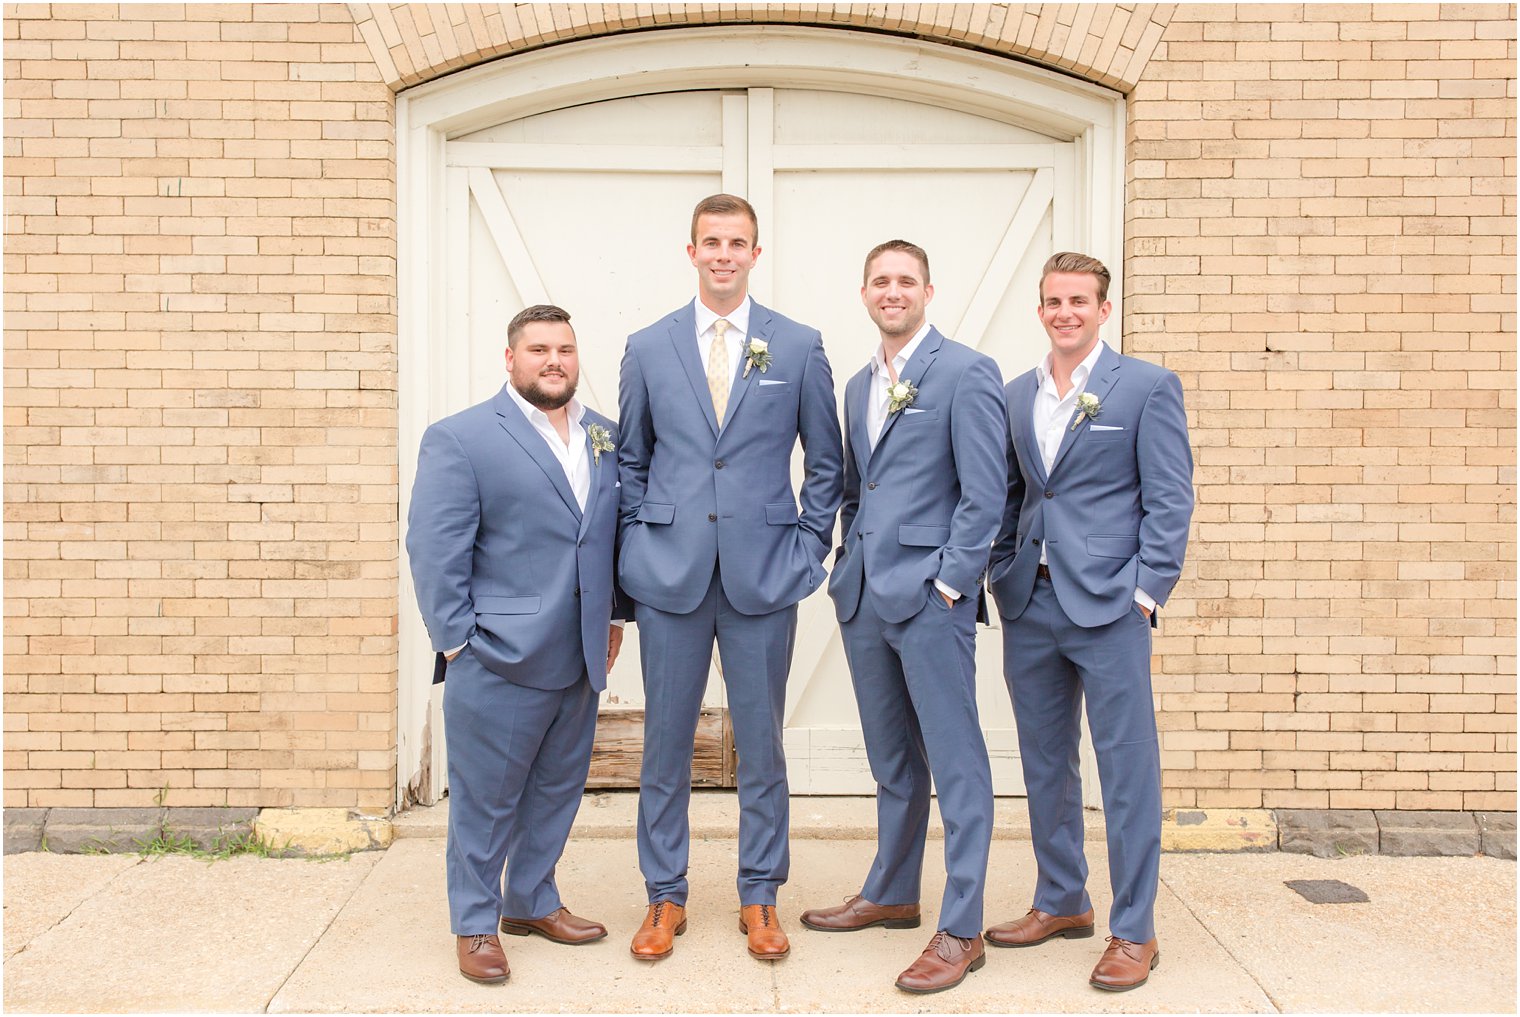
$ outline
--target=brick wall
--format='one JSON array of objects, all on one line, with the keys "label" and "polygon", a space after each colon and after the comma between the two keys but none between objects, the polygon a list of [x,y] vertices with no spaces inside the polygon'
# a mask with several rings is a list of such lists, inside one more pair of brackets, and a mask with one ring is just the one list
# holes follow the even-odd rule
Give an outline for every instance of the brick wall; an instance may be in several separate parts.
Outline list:
[{"label": "brick wall", "polygon": [[632,27],[764,18],[882,29],[981,48],[1081,73],[1129,94],[1125,346],[1181,374],[1192,414],[1199,499],[1189,565],[1155,647],[1167,801],[1169,805],[1514,809],[1515,17],[1509,6],[813,5],[306,6],[23,6],[6,8],[6,806],[83,806],[170,805],[389,805],[395,781],[396,443],[393,86],[518,50]]},{"label": "brick wall", "polygon": [[162,794],[167,805],[354,805],[383,809],[392,801],[395,761],[396,420],[393,100],[343,6],[58,6],[9,7],[5,23],[6,509],[5,805],[145,806]]}]

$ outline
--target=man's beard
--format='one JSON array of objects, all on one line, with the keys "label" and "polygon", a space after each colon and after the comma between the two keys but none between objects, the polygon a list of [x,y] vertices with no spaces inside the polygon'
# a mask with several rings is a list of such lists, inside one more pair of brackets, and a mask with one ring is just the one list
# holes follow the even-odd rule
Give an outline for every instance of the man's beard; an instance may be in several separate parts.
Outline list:
[{"label": "man's beard", "polygon": [[576,382],[566,377],[567,387],[561,393],[549,393],[540,386],[537,378],[525,388],[518,390],[523,398],[538,409],[546,412],[558,409],[568,404],[575,395]]}]

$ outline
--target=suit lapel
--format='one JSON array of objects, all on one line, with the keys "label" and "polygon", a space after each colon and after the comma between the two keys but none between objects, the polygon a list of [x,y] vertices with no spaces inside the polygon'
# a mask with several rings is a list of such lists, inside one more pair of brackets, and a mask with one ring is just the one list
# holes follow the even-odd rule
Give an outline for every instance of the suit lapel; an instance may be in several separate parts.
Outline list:
[{"label": "suit lapel", "polygon": [[[1084,389],[1085,394],[1090,394],[1102,402],[1117,381],[1121,362],[1117,354],[1105,346]],[[1080,425],[1072,427],[1080,410],[1076,409],[1067,423],[1061,444],[1054,458],[1050,473],[1054,474],[1068,452],[1090,428],[1092,421],[1084,416]]]},{"label": "suit lapel", "polygon": [[748,378],[744,377],[744,364],[747,360],[746,347],[749,340],[760,339],[769,343],[772,336],[772,313],[755,302],[751,301],[749,331],[744,340],[735,370],[726,415],[721,427],[726,428],[751,388],[755,385],[760,372],[752,369]]},{"label": "suit lapel", "polygon": [[579,521],[583,517],[563,467],[548,447],[543,436],[535,430],[504,387],[494,401],[501,426],[542,470],[566,505]]},{"label": "suit lapel", "polygon": [[696,343],[694,302],[676,313],[668,334],[678,360],[683,367],[697,399],[715,436],[719,430],[711,395]]},{"label": "suit lapel", "polygon": [[871,451],[867,429],[867,404],[871,388],[870,366],[856,375],[847,388],[845,408],[849,435],[858,471],[863,477],[870,462]]},{"label": "suit lapel", "polygon": [[[906,380],[911,381],[916,388],[921,390],[923,377],[927,374],[945,338],[932,326],[899,377],[899,381]],[[879,452],[898,419],[903,415],[903,410],[893,413],[889,412],[872,455]]]},{"label": "suit lapel", "polygon": [[[585,448],[590,475],[590,481],[586,507],[581,516],[578,536],[584,536],[597,509],[603,478],[604,464],[599,463],[599,458],[592,448],[589,433],[589,426],[594,423],[600,424],[600,421],[594,421],[588,413],[582,422],[587,433],[584,438]],[[604,455],[616,455],[615,451]]]},{"label": "suit lapel", "polygon": [[1047,478],[1038,439],[1033,432],[1033,409],[1039,388],[1039,376],[1037,371],[1030,371],[1026,384],[1021,384],[1017,403],[1012,408],[1012,421],[1016,439],[1021,445],[1025,460],[1030,463],[1042,484]]}]

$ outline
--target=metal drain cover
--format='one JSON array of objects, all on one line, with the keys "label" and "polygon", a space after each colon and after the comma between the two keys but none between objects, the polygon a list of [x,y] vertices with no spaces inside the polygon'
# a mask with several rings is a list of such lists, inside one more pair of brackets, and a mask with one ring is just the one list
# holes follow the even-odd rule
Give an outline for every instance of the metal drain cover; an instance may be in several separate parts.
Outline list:
[{"label": "metal drain cover", "polygon": [[1285,885],[1313,904],[1370,903],[1370,898],[1365,891],[1342,881],[1329,879],[1293,880],[1285,881]]}]

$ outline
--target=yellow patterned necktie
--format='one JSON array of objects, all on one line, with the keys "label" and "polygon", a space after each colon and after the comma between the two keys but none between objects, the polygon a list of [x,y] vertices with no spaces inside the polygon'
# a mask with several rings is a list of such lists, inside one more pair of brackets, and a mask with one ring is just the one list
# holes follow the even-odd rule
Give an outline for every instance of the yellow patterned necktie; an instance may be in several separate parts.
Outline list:
[{"label": "yellow patterned necktie", "polygon": [[717,422],[721,426],[724,420],[731,382],[731,373],[725,335],[731,324],[725,319],[719,318],[713,325],[714,336],[710,348],[708,365],[707,380],[712,399]]}]

